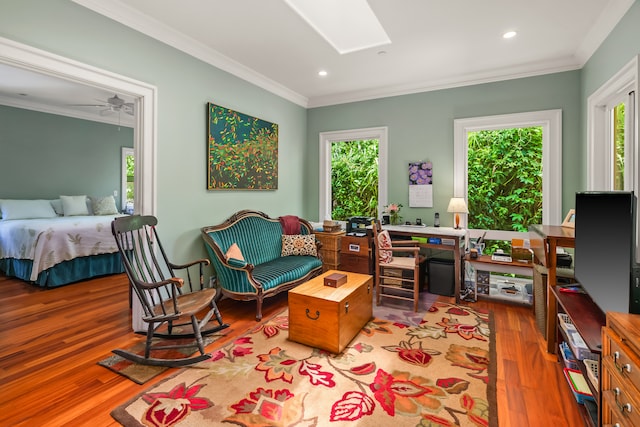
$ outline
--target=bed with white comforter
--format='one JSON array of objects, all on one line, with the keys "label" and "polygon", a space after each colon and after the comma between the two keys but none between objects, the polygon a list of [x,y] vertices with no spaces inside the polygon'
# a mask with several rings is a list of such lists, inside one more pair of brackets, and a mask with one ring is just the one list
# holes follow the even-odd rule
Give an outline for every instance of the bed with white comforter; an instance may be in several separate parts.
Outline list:
[{"label": "bed with white comforter", "polygon": [[103,275],[124,272],[115,241],[111,231],[111,221],[122,214],[88,215],[58,216],[46,218],[0,220],[0,269],[8,275],[46,287],[54,287]]}]

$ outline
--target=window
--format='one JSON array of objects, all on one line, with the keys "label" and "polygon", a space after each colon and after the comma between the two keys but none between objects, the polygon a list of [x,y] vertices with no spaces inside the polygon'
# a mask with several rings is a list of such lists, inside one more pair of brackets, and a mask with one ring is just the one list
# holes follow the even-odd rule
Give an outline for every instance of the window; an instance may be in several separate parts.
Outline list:
[{"label": "window", "polygon": [[369,216],[378,217],[378,157],[379,142],[376,138],[367,140],[345,141],[334,141],[331,145],[331,219],[345,221],[354,216]]},{"label": "window", "polygon": [[588,98],[588,116],[587,189],[596,191],[621,190],[639,190],[639,186],[635,172],[638,168],[638,160],[634,153],[638,153],[638,144],[635,128],[636,95],[638,83],[638,57],[636,57]]},{"label": "window", "polygon": [[135,169],[135,164],[134,149],[132,148],[122,147],[121,182],[121,210],[127,213],[133,213],[135,186],[135,181],[134,177]]},{"label": "window", "polygon": [[[486,138],[483,143],[490,141],[493,136],[502,134],[491,131],[504,130],[511,130],[517,137],[542,131],[542,201],[542,222],[548,224],[560,224],[562,219],[561,192],[561,167],[562,163],[561,152],[561,110],[550,110],[546,111],[513,114],[454,120],[454,196],[465,198],[469,206],[470,181],[474,186],[478,182],[476,174],[488,172],[480,169],[469,168],[469,141],[476,143],[479,136]],[[510,240],[514,238],[522,238],[522,232],[488,229],[485,240]],[[495,211],[495,215],[504,219],[508,222],[512,222],[511,212],[505,212]],[[479,237],[486,229],[476,229],[470,228],[470,237]],[[464,218],[463,227],[469,228],[468,218]],[[469,177],[469,173],[474,173],[473,179]]]},{"label": "window", "polygon": [[332,215],[333,208],[332,203],[332,146],[334,142],[378,140],[378,212],[382,212],[383,207],[387,202],[387,127],[381,127],[379,128],[372,128],[330,132],[324,132],[319,134],[320,150],[320,163],[319,220],[330,219]]}]

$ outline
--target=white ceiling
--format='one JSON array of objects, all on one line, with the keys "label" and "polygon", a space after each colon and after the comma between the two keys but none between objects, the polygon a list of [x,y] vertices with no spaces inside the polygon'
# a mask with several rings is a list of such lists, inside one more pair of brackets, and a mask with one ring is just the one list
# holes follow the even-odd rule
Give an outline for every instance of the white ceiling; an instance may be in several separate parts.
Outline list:
[{"label": "white ceiling", "polygon": [[[635,0],[372,0],[368,2],[391,40],[391,45],[341,55],[282,0],[87,0],[72,0],[80,4],[219,67],[304,106],[313,107],[469,84],[576,69],[583,65]],[[515,39],[505,40],[501,35],[510,29],[519,32]],[[328,70],[328,77],[320,78],[317,74],[320,69]],[[349,17],[336,17],[348,22]]]},{"label": "white ceiling", "polygon": [[[535,2],[516,0],[369,0],[369,4],[391,39],[391,44],[341,55],[282,0],[80,0],[72,1],[113,19],[302,106],[314,107],[576,69],[580,69],[629,8],[635,0],[539,0]],[[69,104],[99,104],[115,94],[54,78],[0,65],[0,104],[17,106],[36,105],[39,110],[65,110],[69,115],[86,116],[127,124],[132,118],[126,114],[102,116],[100,107],[73,107]],[[506,40],[500,36],[509,29],[519,32],[515,38]],[[322,79],[317,74],[322,69],[329,73]],[[135,101],[119,94],[127,103]]]},{"label": "white ceiling", "polygon": [[[5,105],[84,119],[132,127],[134,122],[133,116],[122,112],[114,112],[103,106],[107,104],[107,100],[115,95],[113,92],[107,92],[103,89],[79,84],[75,82],[44,74],[0,63],[0,105]],[[132,98],[119,94],[117,95],[126,102],[135,102]],[[76,104],[87,104],[87,106],[80,106]]]}]

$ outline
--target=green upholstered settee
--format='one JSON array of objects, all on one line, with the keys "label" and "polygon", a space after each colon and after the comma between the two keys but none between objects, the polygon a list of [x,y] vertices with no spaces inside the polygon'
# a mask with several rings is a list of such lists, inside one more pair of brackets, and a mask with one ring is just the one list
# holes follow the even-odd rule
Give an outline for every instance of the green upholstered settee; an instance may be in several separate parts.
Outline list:
[{"label": "green upholstered settee", "polygon": [[[262,319],[262,303],[265,298],[293,288],[322,272],[322,263],[319,250],[320,244],[312,237],[313,229],[309,222],[303,219],[297,219],[298,225],[295,231],[298,235],[289,238],[301,238],[297,241],[306,240],[306,246],[293,253],[307,253],[311,255],[295,255],[283,256],[282,243],[284,231],[280,219],[269,217],[261,212],[244,210],[236,213],[219,225],[203,227],[201,231],[208,253],[216,274],[217,284],[225,296],[239,300],[256,300],[257,304],[256,320]],[[313,251],[308,247],[312,241]],[[284,255],[292,252],[288,249]],[[287,227],[293,225],[288,222]]]}]

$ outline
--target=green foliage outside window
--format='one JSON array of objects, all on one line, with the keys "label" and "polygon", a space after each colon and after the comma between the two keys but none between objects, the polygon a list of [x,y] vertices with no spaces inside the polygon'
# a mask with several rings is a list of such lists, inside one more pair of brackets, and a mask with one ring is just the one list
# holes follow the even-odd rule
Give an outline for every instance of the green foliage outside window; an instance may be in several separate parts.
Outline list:
[{"label": "green foliage outside window", "polygon": [[353,216],[370,216],[377,217],[378,193],[378,140],[360,140],[358,141],[344,141],[332,143],[331,152],[331,170],[332,220],[345,220]]},{"label": "green foliage outside window", "polygon": [[[468,136],[468,216],[469,228],[476,229],[503,230],[523,232],[528,231],[528,224],[542,224],[542,127],[537,127],[471,132]],[[505,247],[495,242],[494,247]]]},{"label": "green foliage outside window", "polygon": [[135,160],[134,162],[135,157],[132,155],[126,155],[126,166],[127,170],[126,172],[127,176],[126,193],[126,200],[133,202],[134,198],[134,182]]},{"label": "green foliage outside window", "polygon": [[613,109],[614,119],[614,139],[615,149],[614,172],[614,190],[624,190],[624,185],[625,147],[625,137],[624,133],[625,127],[625,104],[621,103]]}]

